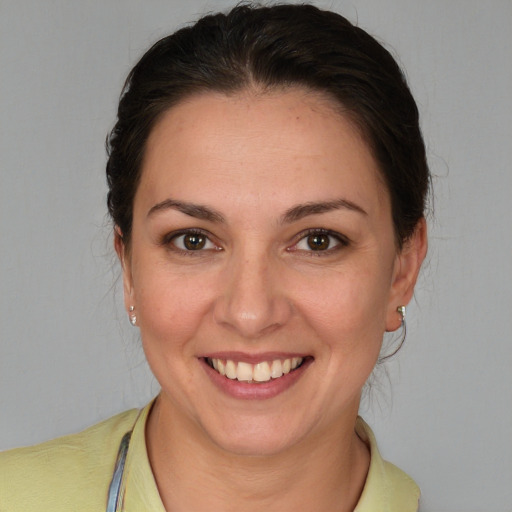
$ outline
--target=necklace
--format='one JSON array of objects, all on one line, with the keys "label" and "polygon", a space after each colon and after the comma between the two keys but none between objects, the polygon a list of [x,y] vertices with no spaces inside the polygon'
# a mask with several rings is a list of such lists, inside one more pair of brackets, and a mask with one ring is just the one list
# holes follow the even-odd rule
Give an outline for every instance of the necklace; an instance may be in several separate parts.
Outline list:
[{"label": "necklace", "polygon": [[125,463],[132,431],[128,431],[123,437],[121,441],[111,482],[109,488],[106,512],[118,512],[123,509],[118,507],[122,505],[122,498],[120,501],[120,492],[123,480]]}]

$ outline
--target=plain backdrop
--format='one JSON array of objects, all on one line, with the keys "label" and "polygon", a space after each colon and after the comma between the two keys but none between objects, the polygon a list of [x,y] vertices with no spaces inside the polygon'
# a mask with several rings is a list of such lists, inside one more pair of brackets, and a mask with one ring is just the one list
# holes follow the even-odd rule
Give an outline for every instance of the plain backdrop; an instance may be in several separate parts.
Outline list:
[{"label": "plain backdrop", "polygon": [[[127,72],[152,42],[203,13],[232,5],[228,1],[131,0],[0,0],[0,449],[37,442],[81,429],[124,409],[141,406],[159,391],[146,366],[136,331],[130,327],[122,306],[121,287],[105,205],[106,192],[104,138],[114,122],[117,98]],[[402,352],[377,375],[369,398],[363,402],[362,414],[374,428],[384,456],[403,468],[420,484],[423,494],[422,511],[504,512],[512,510],[512,213],[510,202],[512,190],[512,2],[508,0],[417,0],[316,1],[317,5],[338,11],[376,36],[400,59],[419,105],[435,189],[434,214],[430,219],[430,252],[408,314],[408,337]]]}]

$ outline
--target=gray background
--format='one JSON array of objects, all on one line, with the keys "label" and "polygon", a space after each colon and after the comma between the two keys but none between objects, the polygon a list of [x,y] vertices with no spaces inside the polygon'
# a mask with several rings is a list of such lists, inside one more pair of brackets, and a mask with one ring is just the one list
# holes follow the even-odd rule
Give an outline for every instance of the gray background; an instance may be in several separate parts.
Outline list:
[{"label": "gray background", "polygon": [[[0,449],[37,442],[83,428],[124,409],[144,404],[159,389],[146,368],[135,330],[131,329],[122,307],[119,271],[111,245],[110,227],[105,214],[104,137],[114,122],[116,103],[126,73],[150,43],[201,13],[231,5],[224,1],[0,0]],[[413,475],[423,490],[423,511],[510,511],[512,506],[512,208],[509,201],[512,191],[512,1],[491,0],[406,1],[356,0],[316,3],[340,12],[387,43],[403,64],[420,107],[435,189],[435,215],[430,220],[430,251],[415,298],[409,309],[408,339],[401,353],[380,373],[361,411],[375,430],[384,455]]]}]

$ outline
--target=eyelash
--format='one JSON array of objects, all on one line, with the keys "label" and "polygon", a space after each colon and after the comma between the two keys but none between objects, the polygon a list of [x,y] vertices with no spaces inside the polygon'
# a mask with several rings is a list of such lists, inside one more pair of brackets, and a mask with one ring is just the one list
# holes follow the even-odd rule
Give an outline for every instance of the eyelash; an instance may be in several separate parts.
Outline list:
[{"label": "eyelash", "polygon": [[[204,230],[191,228],[193,229],[188,229],[170,233],[161,238],[161,245],[167,247],[171,250],[180,254],[191,256],[197,256],[204,255],[205,250],[201,249],[195,250],[189,250],[178,247],[175,242],[181,237],[193,235],[198,235],[202,236],[206,239],[206,243],[209,243],[215,246],[215,250],[221,250],[211,239],[211,234]],[[206,250],[212,250],[211,248]]]},{"label": "eyelash", "polygon": [[[318,257],[330,255],[335,252],[349,245],[350,241],[344,236],[337,232],[321,228],[310,228],[296,235],[295,241],[291,247],[287,248],[288,252],[300,251],[305,254]],[[171,250],[187,256],[198,256],[205,252],[205,249],[191,250],[183,249],[176,246],[175,241],[179,238],[189,235],[200,235],[206,238],[206,243],[212,244],[218,251],[223,250],[211,241],[211,234],[203,230],[194,228],[170,233],[162,237],[161,245],[167,247]],[[307,240],[307,238],[314,235],[324,235],[329,237],[335,239],[337,243],[334,247],[330,247],[330,242],[328,248],[324,250],[316,250],[312,249],[308,250],[296,248],[300,243]],[[213,249],[207,248],[208,251]]]},{"label": "eyelash", "polygon": [[[343,235],[337,232],[322,228],[310,228],[300,233],[295,237],[296,241],[288,250],[289,252],[300,251],[307,255],[307,256],[316,257],[328,256],[348,246],[350,243],[349,239]],[[335,239],[337,243],[334,247],[329,247],[324,250],[317,250],[309,249],[311,250],[298,249],[297,246],[305,240],[307,244],[307,238],[314,235],[324,235],[329,237]]]}]

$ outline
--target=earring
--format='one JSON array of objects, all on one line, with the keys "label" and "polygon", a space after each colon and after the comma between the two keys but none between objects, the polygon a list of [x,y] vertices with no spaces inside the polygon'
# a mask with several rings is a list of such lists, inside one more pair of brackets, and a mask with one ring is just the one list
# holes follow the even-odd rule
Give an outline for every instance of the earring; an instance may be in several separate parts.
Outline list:
[{"label": "earring", "polygon": [[130,323],[133,325],[131,326],[136,326],[137,320],[135,313],[134,312],[135,308],[133,305],[129,307],[129,315]]},{"label": "earring", "polygon": [[397,308],[397,312],[401,315],[401,323],[403,327],[405,323],[406,311],[406,306],[402,305]]},{"label": "earring", "polygon": [[407,332],[405,319],[406,315],[406,306],[402,305],[396,308],[401,317],[401,321],[402,335],[399,343],[396,349],[392,353],[379,357],[378,363],[381,363],[397,354],[402,347],[405,341]]}]

